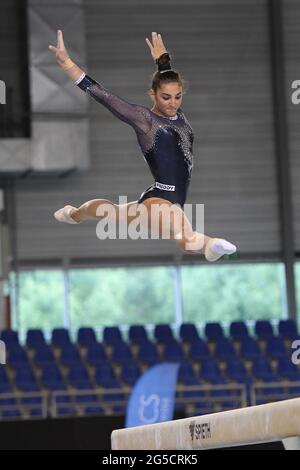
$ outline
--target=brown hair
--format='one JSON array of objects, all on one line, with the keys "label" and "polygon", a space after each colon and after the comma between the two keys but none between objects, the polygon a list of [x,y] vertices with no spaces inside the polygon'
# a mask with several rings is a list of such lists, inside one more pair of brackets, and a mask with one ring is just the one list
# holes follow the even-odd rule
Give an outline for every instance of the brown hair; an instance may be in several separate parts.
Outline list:
[{"label": "brown hair", "polygon": [[155,93],[156,93],[158,89],[162,87],[162,85],[170,83],[176,82],[181,85],[183,89],[183,93],[185,93],[187,89],[187,85],[185,80],[181,77],[179,73],[174,70],[168,70],[163,72],[163,73],[158,71],[153,74],[151,87]]}]

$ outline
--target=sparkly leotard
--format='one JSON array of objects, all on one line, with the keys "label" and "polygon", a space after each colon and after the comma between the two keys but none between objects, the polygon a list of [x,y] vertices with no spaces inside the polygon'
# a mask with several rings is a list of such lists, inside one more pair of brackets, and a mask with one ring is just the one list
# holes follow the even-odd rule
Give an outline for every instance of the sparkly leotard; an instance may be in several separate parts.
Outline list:
[{"label": "sparkly leotard", "polygon": [[136,132],[137,138],[145,159],[150,169],[155,182],[143,192],[138,201],[139,202],[151,197],[158,197],[183,206],[185,202],[193,168],[193,156],[192,152],[193,138],[193,130],[180,107],[177,112],[177,116],[171,117],[160,116],[144,106],[129,103],[123,99],[113,94],[87,75],[83,74],[76,84],[113,113],[118,118],[132,126]]}]

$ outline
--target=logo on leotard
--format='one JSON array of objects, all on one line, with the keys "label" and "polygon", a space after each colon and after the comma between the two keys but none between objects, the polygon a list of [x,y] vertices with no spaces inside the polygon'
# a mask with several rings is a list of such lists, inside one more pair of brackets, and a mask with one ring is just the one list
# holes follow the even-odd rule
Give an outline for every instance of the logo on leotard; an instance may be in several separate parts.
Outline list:
[{"label": "logo on leotard", "polygon": [[173,185],[168,185],[157,182],[155,182],[155,187],[163,190],[170,191],[175,191],[175,186]]}]

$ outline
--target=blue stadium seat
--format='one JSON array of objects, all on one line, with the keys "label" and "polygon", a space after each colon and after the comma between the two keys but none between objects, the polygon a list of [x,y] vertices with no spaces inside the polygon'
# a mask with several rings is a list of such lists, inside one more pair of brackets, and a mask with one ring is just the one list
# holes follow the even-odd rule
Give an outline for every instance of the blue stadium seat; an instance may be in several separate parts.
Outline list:
[{"label": "blue stadium seat", "polygon": [[191,379],[197,379],[196,375],[192,366],[186,359],[185,361],[181,362],[180,365],[178,373],[178,382],[183,383]]},{"label": "blue stadium seat", "polygon": [[135,343],[139,343],[142,341],[147,341],[148,339],[147,333],[144,326],[140,325],[134,325],[130,326],[128,335],[130,342]]},{"label": "blue stadium seat", "polygon": [[300,383],[300,372],[296,365],[292,363],[291,357],[286,355],[287,356],[282,356],[278,358],[277,371],[278,375],[279,375],[290,380],[299,380]]},{"label": "blue stadium seat", "polygon": [[5,394],[13,392],[12,391],[12,389],[9,383],[7,382],[5,383],[1,383],[0,386],[0,396],[1,398],[1,394]]},{"label": "blue stadium seat", "polygon": [[218,363],[213,359],[208,359],[202,363],[201,370],[200,374],[199,375],[201,379],[206,381],[213,382],[213,381],[221,378],[222,376]]},{"label": "blue stadium seat", "polygon": [[113,410],[114,415],[119,415],[124,416],[126,412],[126,406],[124,405],[117,405],[119,406],[115,406],[112,408]]},{"label": "blue stadium seat", "polygon": [[284,338],[295,339],[298,335],[297,326],[295,321],[290,319],[291,320],[281,320],[278,327],[279,335]]},{"label": "blue stadium seat", "polygon": [[56,365],[52,364],[42,365],[41,383],[47,388],[48,388],[52,390],[56,390],[54,389],[60,390],[63,385],[63,379],[60,371]]},{"label": "blue stadium seat", "polygon": [[266,385],[269,383],[280,383],[280,381],[276,374],[273,373],[268,376],[264,377],[263,377],[259,380],[262,380],[264,387],[263,389],[259,389],[259,394],[264,397],[259,400],[258,404],[273,401],[279,401],[280,399],[284,399],[284,387],[279,385],[277,386],[267,387]]},{"label": "blue stadium seat", "polygon": [[[184,377],[181,383],[185,386],[188,387],[198,387],[202,384],[201,383],[196,377],[186,377],[188,376]],[[182,392],[182,396],[186,398],[198,398],[206,395],[204,391],[194,390],[186,390]]]},{"label": "blue stadium seat", "polygon": [[[64,384],[60,384],[58,382],[54,388],[53,384],[48,388],[57,395],[54,396],[54,401],[57,407],[61,409],[65,407],[65,406],[68,407],[72,400],[70,395]],[[60,392],[59,396],[55,393]],[[61,392],[66,392],[62,394]]]},{"label": "blue stadium seat", "polygon": [[[66,389],[66,388],[65,384],[61,381],[49,381],[45,386],[49,391],[54,392],[61,391],[65,391]],[[59,399],[55,400],[58,402],[59,402]],[[59,398],[61,398],[60,396]]]},{"label": "blue stadium seat", "polygon": [[193,339],[190,345],[189,358],[194,361],[200,361],[205,360],[209,358],[211,358],[208,348],[207,344],[200,338],[196,339]]},{"label": "blue stadium seat", "polygon": [[207,414],[210,414],[214,412],[213,403],[210,401],[201,401],[203,402],[198,402],[194,403],[195,408],[194,415],[199,416]]},{"label": "blue stadium seat", "polygon": [[8,357],[8,362],[9,366],[14,367],[18,366],[19,365],[24,365],[28,364],[28,359],[26,354],[24,350],[21,346],[14,346],[9,350]]},{"label": "blue stadium seat", "polygon": [[218,338],[216,342],[216,348],[215,352],[216,356],[220,359],[227,359],[236,356],[235,351],[231,342],[226,338]]},{"label": "blue stadium seat", "polygon": [[[8,378],[6,370],[6,366],[2,365],[0,365],[0,386],[1,388],[1,385],[8,384]],[[0,393],[1,393],[1,389],[0,388]]]},{"label": "blue stadium seat", "polygon": [[10,330],[2,330],[0,335],[0,339],[5,343],[7,350],[8,350],[12,348],[20,346],[19,343],[18,334],[16,331]]},{"label": "blue stadium seat", "polygon": [[255,333],[257,337],[257,338],[265,340],[274,336],[273,328],[270,322],[271,321],[263,320],[257,320],[255,326]]},{"label": "blue stadium seat", "polygon": [[226,374],[228,378],[237,381],[242,381],[246,380],[248,375],[245,367],[243,363],[240,359],[236,358],[231,358],[227,360]]},{"label": "blue stadium seat", "polygon": [[87,362],[93,366],[106,360],[107,360],[107,357],[104,349],[101,343],[95,343],[88,345],[88,346],[86,358]]},{"label": "blue stadium seat", "polygon": [[225,397],[230,397],[231,393],[231,391],[227,389],[222,389],[222,386],[224,386],[228,385],[228,380],[222,377],[220,377],[214,376],[216,377],[211,377],[209,380],[212,385],[220,386],[220,389],[211,389],[209,392],[209,396],[214,398],[218,398],[220,400],[224,398]]},{"label": "blue stadium seat", "polygon": [[58,329],[53,329],[52,334],[52,345],[59,348],[63,348],[71,344],[72,344],[70,340],[69,332],[67,329],[61,328],[56,328]]},{"label": "blue stadium seat", "polygon": [[272,337],[274,338],[269,338],[267,341],[266,353],[269,357],[274,358],[278,358],[286,355],[287,353],[284,343],[283,339],[280,337]]},{"label": "blue stadium seat", "polygon": [[180,327],[180,336],[182,340],[182,341],[191,342],[191,341],[199,338],[198,332],[194,324],[188,323],[183,323]]},{"label": "blue stadium seat", "polygon": [[39,386],[35,383],[21,383],[19,387],[18,386],[19,390],[20,390],[27,393],[34,392],[39,392],[40,390]]},{"label": "blue stadium seat", "polygon": [[18,388],[22,388],[23,387],[27,384],[34,384],[36,383],[34,375],[32,370],[30,366],[26,364],[21,364],[23,365],[18,365],[15,369],[15,383]]},{"label": "blue stadium seat", "polygon": [[[20,403],[26,405],[38,405],[42,406],[42,398],[37,396],[35,397],[26,397],[26,396],[21,398]],[[31,393],[40,392],[40,391],[39,387],[35,384],[28,384],[20,387],[20,389],[22,392]]]},{"label": "blue stadium seat", "polygon": [[118,342],[114,344],[111,359],[113,362],[117,362],[119,363],[132,359],[132,354],[128,344],[123,341],[122,342]]},{"label": "blue stadium seat", "polygon": [[[186,386],[199,386],[203,384],[200,379],[197,378],[194,373],[191,375],[186,375],[188,374],[181,375],[180,379],[180,383]],[[197,390],[198,397],[200,392],[198,391]],[[195,395],[190,395],[193,396]],[[186,394],[185,396],[187,396]],[[202,395],[202,392],[201,393]]]},{"label": "blue stadium seat", "polygon": [[[60,392],[60,394],[55,396],[54,400],[57,406],[58,405],[60,407],[68,406],[70,402],[74,400],[70,398],[72,397],[71,396],[65,385],[62,384],[57,387],[59,388],[52,388],[51,391],[55,393],[58,392]],[[62,394],[61,392],[66,392]]]},{"label": "blue stadium seat", "polygon": [[[100,385],[107,386],[107,389],[111,385],[115,385],[116,383],[116,378],[115,373],[110,363],[107,361],[108,362],[104,362],[100,365],[96,365],[95,375],[95,379],[96,383]],[[114,388],[114,386],[112,386],[109,388]],[[119,386],[118,384],[117,382],[117,386]]]},{"label": "blue stadium seat", "polygon": [[184,360],[185,359],[184,354],[180,345],[177,341],[173,340],[166,343],[165,346],[164,350],[163,357],[165,361],[177,361],[179,362]]},{"label": "blue stadium seat", "polygon": [[300,385],[297,385],[300,383],[300,379],[299,374],[294,374],[296,375],[290,375],[286,378],[288,378],[289,382],[297,382],[297,384],[292,384],[290,385],[292,386],[288,387],[287,392],[293,396],[297,396],[298,398],[300,395]]},{"label": "blue stadium seat", "polygon": [[4,394],[12,394],[13,392],[11,388],[11,386],[6,383],[7,384],[0,384],[0,416],[2,416],[2,418],[10,418],[17,417],[21,416],[19,409],[17,405],[17,400],[15,399],[13,395],[11,398],[5,397],[4,399]]},{"label": "blue stadium seat", "polygon": [[93,328],[84,327],[80,327],[78,331],[77,336],[77,341],[80,346],[87,347],[97,342],[97,340],[95,332]]},{"label": "blue stadium seat", "polygon": [[265,381],[270,380],[276,380],[276,377],[272,369],[270,362],[264,357],[262,357],[254,359],[252,367],[252,375],[258,379],[261,380]]},{"label": "blue stadium seat", "polygon": [[71,406],[65,406],[57,408],[57,414],[58,416],[67,417],[76,416],[77,414],[75,407]]},{"label": "blue stadium seat", "polygon": [[19,409],[17,408],[12,409],[3,411],[2,412],[2,417],[7,419],[12,418],[19,418],[21,417],[21,413]]},{"label": "blue stadium seat", "polygon": [[240,400],[236,400],[236,401],[231,399],[229,395],[228,399],[224,400],[221,401],[221,406],[223,411],[232,410],[239,408],[240,408],[241,404]]},{"label": "blue stadium seat", "polygon": [[43,345],[45,346],[40,346],[36,351],[34,358],[34,362],[37,367],[40,367],[47,364],[51,364],[55,363],[55,359],[53,353],[51,349],[48,345]]},{"label": "blue stadium seat", "polygon": [[235,321],[237,322],[232,322],[230,326],[230,337],[234,340],[240,341],[245,339],[249,337],[249,333],[246,325],[245,322],[239,321]]},{"label": "blue stadium seat", "polygon": [[219,323],[213,322],[209,323],[207,323],[205,327],[205,335],[208,341],[215,341],[219,339],[224,337],[224,333],[222,327]]},{"label": "blue stadium seat", "polygon": [[[104,388],[102,397],[103,401],[105,401],[112,404],[116,401],[120,401],[124,400],[124,394],[122,393],[120,385],[116,379],[111,378],[108,380],[109,379],[101,380],[103,381],[98,383]],[[117,391],[115,392],[108,392],[108,389],[114,389]]]},{"label": "blue stadium seat", "polygon": [[33,408],[29,410],[29,416],[32,418],[39,418],[43,417],[43,412],[42,408]]},{"label": "blue stadium seat", "polygon": [[252,360],[261,356],[261,352],[259,348],[259,346],[256,340],[252,338],[248,338],[241,342],[241,348],[240,353],[241,357],[246,358],[244,359]]},{"label": "blue stadium seat", "polygon": [[122,382],[132,386],[135,384],[139,377],[140,377],[141,373],[140,369],[134,361],[128,361],[130,362],[125,362],[122,366],[121,375],[120,377]]},{"label": "blue stadium seat", "polygon": [[98,397],[97,394],[91,393],[84,393],[83,390],[91,389],[91,387],[88,387],[80,386],[78,387],[77,388],[77,393],[75,396],[75,400],[77,404],[81,405],[81,408],[83,407],[82,405],[87,404],[91,404],[91,406],[97,405],[98,401]]},{"label": "blue stadium seat", "polygon": [[46,346],[46,342],[42,330],[36,329],[31,329],[27,331],[26,340],[26,344],[28,348],[33,349],[37,349],[42,348]]},{"label": "blue stadium seat", "polygon": [[252,399],[251,390],[251,388],[253,384],[256,380],[251,374],[251,376],[249,375],[238,375],[234,378],[229,377],[229,382],[235,381],[234,382],[239,385],[243,385],[245,387],[246,395],[246,399],[248,404],[250,404]]},{"label": "blue stadium seat", "polygon": [[93,388],[90,379],[86,370],[84,366],[82,365],[72,365],[69,370],[68,374],[68,378],[69,384],[70,384],[74,387],[84,389],[88,389]]},{"label": "blue stadium seat", "polygon": [[105,414],[105,410],[102,407],[98,406],[86,406],[84,412],[86,416],[95,416],[99,415],[100,416]]},{"label": "blue stadium seat", "polygon": [[145,364],[152,365],[158,362],[159,362],[159,357],[156,349],[153,343],[149,341],[144,341],[140,343],[137,357],[139,361]]},{"label": "blue stadium seat", "polygon": [[105,327],[103,331],[103,342],[109,345],[113,345],[116,343],[121,342],[123,341],[121,333],[118,327]]},{"label": "blue stadium seat", "polygon": [[174,339],[172,330],[170,326],[166,324],[159,324],[155,326],[154,332],[154,336],[157,342],[166,342]]},{"label": "blue stadium seat", "polygon": [[105,377],[100,375],[95,377],[96,381],[97,384],[105,389],[120,389],[120,385],[117,379],[112,377]]},{"label": "blue stadium seat", "polygon": [[74,364],[81,364],[81,358],[79,353],[76,347],[72,344],[70,344],[62,350],[60,358],[61,363],[66,367],[68,367]]}]

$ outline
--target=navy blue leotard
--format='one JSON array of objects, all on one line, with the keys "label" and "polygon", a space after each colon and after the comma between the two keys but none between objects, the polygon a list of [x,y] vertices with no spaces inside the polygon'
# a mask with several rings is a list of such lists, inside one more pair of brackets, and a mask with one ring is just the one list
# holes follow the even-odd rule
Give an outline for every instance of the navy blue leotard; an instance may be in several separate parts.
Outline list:
[{"label": "navy blue leotard", "polygon": [[185,202],[193,168],[193,160],[192,147],[194,138],[192,128],[180,107],[177,112],[177,116],[171,117],[160,116],[144,106],[129,103],[106,89],[89,76],[84,74],[76,83],[79,87],[108,109],[117,117],[134,128],[141,150],[154,178],[154,183],[143,192],[138,201],[141,202],[150,197],[158,197],[183,206]]}]

